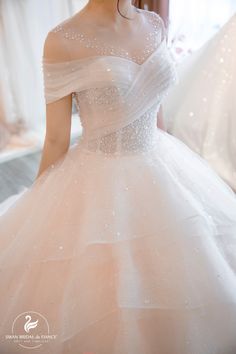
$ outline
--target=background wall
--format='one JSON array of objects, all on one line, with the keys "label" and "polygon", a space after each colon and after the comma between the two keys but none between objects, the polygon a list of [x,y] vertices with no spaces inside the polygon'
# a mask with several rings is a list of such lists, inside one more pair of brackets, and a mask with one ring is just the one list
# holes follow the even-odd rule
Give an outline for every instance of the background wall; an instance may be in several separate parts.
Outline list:
[{"label": "background wall", "polygon": [[0,0],[0,105],[0,149],[4,147],[8,147],[9,139],[15,143],[20,145],[20,140],[15,136],[22,132],[24,137],[24,131],[38,132],[45,125],[45,106],[43,92],[42,58],[43,52],[43,45],[48,31],[60,22],[72,15],[86,4],[88,0]]},{"label": "background wall", "polygon": [[170,0],[169,17],[169,43],[177,53],[179,58],[183,57],[198,49],[220,29],[236,11],[236,0]]}]

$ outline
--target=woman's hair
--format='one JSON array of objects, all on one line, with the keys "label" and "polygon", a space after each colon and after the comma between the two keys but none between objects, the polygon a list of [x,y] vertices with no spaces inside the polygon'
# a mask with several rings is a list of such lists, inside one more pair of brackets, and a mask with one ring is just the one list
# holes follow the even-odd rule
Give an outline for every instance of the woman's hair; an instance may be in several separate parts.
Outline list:
[{"label": "woman's hair", "polygon": [[[120,11],[119,6],[120,0],[117,0],[117,9],[120,15],[125,18],[129,20],[131,20],[131,19],[123,15]],[[133,5],[137,6],[137,2],[140,2],[138,0],[134,0],[132,1]],[[136,11],[138,11],[137,9]]]}]

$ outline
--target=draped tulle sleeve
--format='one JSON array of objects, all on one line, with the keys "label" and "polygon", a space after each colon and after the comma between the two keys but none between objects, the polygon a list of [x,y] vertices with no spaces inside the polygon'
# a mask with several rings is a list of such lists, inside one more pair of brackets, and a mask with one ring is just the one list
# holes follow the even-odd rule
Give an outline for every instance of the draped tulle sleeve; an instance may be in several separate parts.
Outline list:
[{"label": "draped tulle sleeve", "polygon": [[[43,58],[44,92],[46,104],[54,102],[70,94],[81,91],[93,88],[106,87],[111,79],[111,73],[109,68],[106,67],[109,65],[109,58],[117,61],[117,57],[109,56],[91,56],[63,62],[53,62]],[[131,62],[126,62],[127,65],[120,65],[120,61],[116,72],[113,74],[118,83],[125,76],[129,75],[131,69],[129,63]]]},{"label": "draped tulle sleeve", "polygon": [[86,75],[89,73],[84,70],[84,66],[81,60],[61,62],[52,62],[44,58],[43,57],[42,64],[43,68],[44,84],[44,95],[46,103],[51,103],[60,99],[76,91],[80,91],[83,87],[86,80]]}]

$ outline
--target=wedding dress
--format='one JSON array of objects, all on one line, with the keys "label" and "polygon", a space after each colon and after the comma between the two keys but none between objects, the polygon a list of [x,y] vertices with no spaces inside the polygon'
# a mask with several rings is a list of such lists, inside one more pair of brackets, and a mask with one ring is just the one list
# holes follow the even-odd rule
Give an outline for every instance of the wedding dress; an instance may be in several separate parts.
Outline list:
[{"label": "wedding dress", "polygon": [[235,43],[236,31],[236,13],[225,26],[209,41],[199,50],[183,61],[178,69],[179,83],[178,87],[172,89],[163,104],[164,115],[168,132],[184,142],[193,150],[202,156],[231,187],[236,191],[236,104],[235,96],[236,84],[236,47]]},{"label": "wedding dress", "polygon": [[71,93],[77,103],[83,128],[82,138],[70,148],[67,154],[44,172],[13,204],[1,217],[0,258],[0,303],[1,333],[0,352],[6,354],[25,353],[27,348],[36,346],[42,332],[51,336],[46,343],[41,343],[31,353],[57,354],[234,354],[236,350],[236,201],[234,193],[216,174],[205,161],[174,137],[156,127],[157,112],[164,97],[176,79],[175,67],[166,44],[163,22],[157,14],[143,10],[141,15],[150,20],[151,30],[142,51],[130,57],[127,52],[105,46],[101,47],[82,34],[68,28],[68,23],[59,26],[51,33],[64,41],[72,51],[77,50],[77,43],[84,42],[93,55],[57,63],[44,60],[45,94],[47,103],[54,102]]}]

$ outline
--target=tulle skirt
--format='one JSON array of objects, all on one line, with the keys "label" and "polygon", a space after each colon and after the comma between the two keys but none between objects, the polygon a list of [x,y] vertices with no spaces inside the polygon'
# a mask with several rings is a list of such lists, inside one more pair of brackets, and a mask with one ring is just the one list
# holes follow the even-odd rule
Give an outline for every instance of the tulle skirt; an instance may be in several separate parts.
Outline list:
[{"label": "tulle skirt", "polygon": [[[234,193],[211,169],[208,164],[176,138],[158,129],[156,147],[148,152],[119,155],[105,155],[86,151],[77,143],[71,147],[66,155],[41,175],[28,190],[24,190],[0,218],[1,235],[0,240],[0,331],[1,337],[0,354],[11,354],[28,352],[50,354],[234,354],[236,350],[236,201]],[[51,335],[43,344],[40,335],[46,332]],[[15,335],[26,334],[26,340]]]},{"label": "tulle skirt", "polygon": [[235,43],[236,33],[236,13],[215,36],[196,52],[186,59],[179,65],[178,70],[179,83],[171,88],[169,93],[163,103],[163,110],[167,128],[170,133],[182,141],[209,162],[212,168],[236,191],[236,141],[235,137],[236,131],[236,102],[235,98],[236,84],[236,47]]}]

